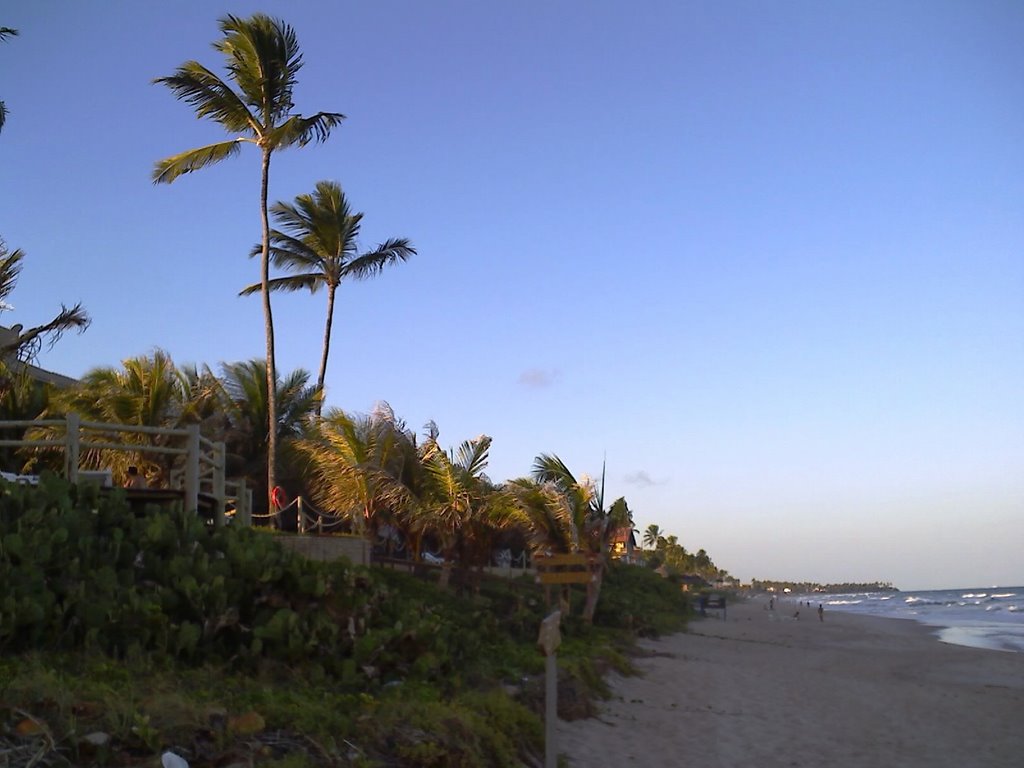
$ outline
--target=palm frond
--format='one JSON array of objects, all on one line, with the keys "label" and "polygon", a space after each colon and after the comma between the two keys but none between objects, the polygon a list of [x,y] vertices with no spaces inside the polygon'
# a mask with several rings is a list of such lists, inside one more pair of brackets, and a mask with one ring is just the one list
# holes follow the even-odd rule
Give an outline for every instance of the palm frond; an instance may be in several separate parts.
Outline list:
[{"label": "palm frond", "polygon": [[23,262],[25,254],[20,248],[12,251],[8,251],[5,244],[0,239],[0,302],[4,302],[15,288],[23,267]]},{"label": "palm frond", "polygon": [[177,99],[185,102],[195,109],[197,118],[209,117],[221,125],[230,133],[247,133],[254,138],[262,135],[264,131],[258,117],[254,115],[234,90],[214,73],[198,62],[189,60],[179,67],[173,75],[154,79],[152,83],[167,86]]},{"label": "palm frond", "polygon": [[0,27],[0,41],[3,41],[12,36],[17,36],[21,33],[16,29],[5,27]]},{"label": "palm frond", "polygon": [[374,251],[363,254],[348,262],[344,270],[345,276],[351,276],[357,279],[364,279],[378,275],[384,268],[398,262],[404,262],[418,252],[405,237],[397,239],[390,239],[379,245]]},{"label": "palm frond", "polygon": [[[270,279],[268,283],[268,289],[272,292],[278,292],[282,291],[289,292],[307,289],[314,293],[323,279],[317,274],[304,274]],[[239,292],[239,296],[248,296],[262,291],[262,283],[257,283],[248,286]]]},{"label": "palm frond", "polygon": [[242,137],[224,142],[217,143],[186,151],[159,161],[154,165],[153,178],[154,183],[171,183],[180,176],[206,167],[221,161],[238,153],[242,142],[251,141]]},{"label": "palm frond", "polygon": [[61,311],[50,322],[29,329],[17,335],[15,339],[0,347],[0,355],[13,352],[23,359],[33,357],[38,350],[43,338],[48,338],[50,348],[61,338],[66,331],[76,329],[81,332],[88,328],[92,321],[80,303],[70,308],[62,304]]},{"label": "palm frond", "polygon": [[278,149],[297,145],[301,147],[313,142],[320,143],[328,138],[333,128],[340,125],[346,116],[340,113],[321,112],[309,117],[293,116],[271,130],[267,132],[264,142],[270,147]]},{"label": "palm frond", "polygon": [[213,46],[227,58],[226,66],[250,105],[259,112],[266,126],[275,124],[293,109],[292,94],[298,72],[303,64],[295,30],[289,25],[262,13],[257,13],[246,19],[231,15],[221,18],[218,25],[224,37]]},{"label": "palm frond", "polygon": [[6,118],[9,113],[4,102],[0,100],[0,131],[2,131],[3,127],[6,122]]},{"label": "palm frond", "polygon": [[485,435],[481,435],[475,439],[464,441],[458,449],[456,460],[458,466],[470,477],[479,477],[488,464],[490,447],[492,443],[492,437]]},{"label": "palm frond", "polygon": [[536,481],[543,482],[552,482],[564,487],[569,488],[578,484],[575,477],[564,463],[557,455],[549,454],[540,454],[535,458],[532,475]]}]

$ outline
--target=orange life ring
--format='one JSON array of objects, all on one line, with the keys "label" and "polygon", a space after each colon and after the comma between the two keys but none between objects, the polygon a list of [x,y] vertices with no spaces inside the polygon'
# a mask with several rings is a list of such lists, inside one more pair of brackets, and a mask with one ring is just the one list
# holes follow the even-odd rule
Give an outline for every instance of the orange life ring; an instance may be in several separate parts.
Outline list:
[{"label": "orange life ring", "polygon": [[279,511],[285,508],[288,502],[286,493],[282,486],[278,485],[271,490],[271,504]]}]

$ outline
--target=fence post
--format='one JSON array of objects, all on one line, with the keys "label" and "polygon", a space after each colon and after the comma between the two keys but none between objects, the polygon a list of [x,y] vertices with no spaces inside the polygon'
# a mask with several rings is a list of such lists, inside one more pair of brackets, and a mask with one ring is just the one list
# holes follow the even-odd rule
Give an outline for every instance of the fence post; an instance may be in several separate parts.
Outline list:
[{"label": "fence post", "polygon": [[74,412],[69,412],[66,416],[65,458],[66,476],[70,484],[77,484],[78,478],[79,454],[79,442],[80,416]]},{"label": "fence post", "polygon": [[185,469],[185,487],[184,512],[189,513],[198,513],[199,479],[200,433],[198,424],[189,424],[187,428],[187,451]]},{"label": "fence post", "polygon": [[225,494],[226,447],[223,441],[214,443],[213,487],[212,491],[215,499],[214,522],[216,527],[222,527],[225,523]]},{"label": "fence post", "polygon": [[241,525],[245,527],[251,527],[251,491],[247,490],[245,477],[238,480],[236,492],[237,494],[235,519]]}]

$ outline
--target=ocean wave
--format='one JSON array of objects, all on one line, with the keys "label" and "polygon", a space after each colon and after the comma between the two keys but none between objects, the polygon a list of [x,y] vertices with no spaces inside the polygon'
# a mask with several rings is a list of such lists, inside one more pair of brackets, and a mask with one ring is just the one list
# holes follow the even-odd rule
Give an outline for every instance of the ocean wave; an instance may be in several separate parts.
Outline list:
[{"label": "ocean wave", "polygon": [[931,600],[914,596],[909,596],[903,601],[907,605],[913,605],[917,606],[924,605],[947,605],[947,603],[943,601],[939,601]]},{"label": "ocean wave", "polygon": [[1017,593],[1010,592],[1012,593],[1006,593],[992,594],[990,598],[997,599],[1002,599],[1006,598],[1015,597]]},{"label": "ocean wave", "polygon": [[970,599],[974,598],[977,599],[989,597],[987,593],[967,593],[960,596],[964,599]]}]

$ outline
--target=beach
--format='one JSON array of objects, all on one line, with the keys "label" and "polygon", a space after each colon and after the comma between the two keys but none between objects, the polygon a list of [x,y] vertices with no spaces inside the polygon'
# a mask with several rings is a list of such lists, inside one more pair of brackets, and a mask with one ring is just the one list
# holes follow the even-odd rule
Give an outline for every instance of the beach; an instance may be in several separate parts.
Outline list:
[{"label": "beach", "polygon": [[558,723],[558,750],[569,757],[571,766],[697,766],[701,768],[774,767],[969,768],[1017,768],[1024,764],[1024,655],[941,643],[932,629],[910,620],[872,617],[826,610],[821,622],[815,608],[791,601],[776,603],[774,612],[767,610],[767,601],[754,600],[728,607],[727,620],[713,616],[692,621],[688,632],[640,644],[643,654],[635,660],[638,676],[610,676],[612,695],[596,718]]}]

